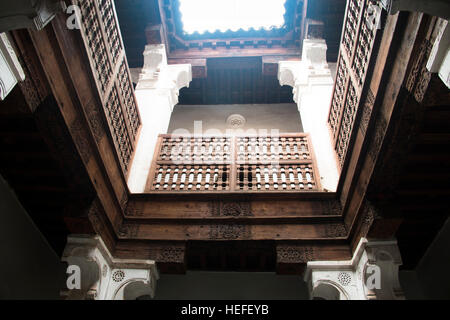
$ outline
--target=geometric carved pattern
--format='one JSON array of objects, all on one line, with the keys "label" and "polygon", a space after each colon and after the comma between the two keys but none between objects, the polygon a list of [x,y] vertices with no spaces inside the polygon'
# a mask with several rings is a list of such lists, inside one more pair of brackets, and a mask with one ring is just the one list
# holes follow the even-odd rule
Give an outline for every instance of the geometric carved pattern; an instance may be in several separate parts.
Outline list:
[{"label": "geometric carved pattern", "polygon": [[378,213],[374,207],[370,202],[369,200],[365,199],[364,198],[362,205],[361,225],[360,230],[360,236],[362,237],[366,237],[369,232],[372,225],[375,219],[379,219],[380,218]]},{"label": "geometric carved pattern", "polygon": [[340,165],[342,167],[348,146],[354,122],[359,101],[359,97],[357,93],[356,88],[351,81],[350,82],[345,103],[343,110],[343,114],[336,146],[336,149]]},{"label": "geometric carved pattern", "polygon": [[431,73],[427,70],[426,65],[432,50],[432,45],[428,39],[425,39],[421,45],[419,52],[416,59],[410,72],[406,83],[406,87],[409,92],[413,94],[417,102],[421,103],[424,97],[426,91],[428,87],[429,82],[431,78]]},{"label": "geometric carved pattern", "polygon": [[243,202],[227,201],[214,201],[210,203],[211,209],[211,216],[223,216],[227,217],[232,216],[232,217],[247,216],[252,216],[251,209],[251,202],[247,201]]},{"label": "geometric carved pattern", "polygon": [[141,123],[131,80],[115,11],[113,0],[76,0],[74,4],[79,5],[81,12],[81,33],[87,52],[105,114],[123,173],[128,173],[129,162],[135,146],[137,132]]},{"label": "geometric carved pattern", "polygon": [[319,189],[318,176],[308,134],[300,133],[296,134],[282,134],[278,136],[263,137],[255,136],[234,136],[200,137],[160,135],[156,154],[150,172],[147,191],[235,191],[239,190],[250,191],[315,191]]},{"label": "geometric carved pattern", "polygon": [[108,53],[106,48],[107,46],[103,37],[99,20],[97,14],[94,1],[90,0],[86,1],[78,1],[81,11],[81,20],[85,38],[87,43],[87,48],[94,65],[94,69],[99,86],[101,89],[102,93],[105,93],[109,80],[112,75],[112,67],[108,60]]},{"label": "geometric carved pattern", "polygon": [[166,246],[168,247],[163,247],[158,253],[156,259],[158,262],[162,262],[166,263],[171,262],[177,262],[179,263],[184,261],[185,254],[185,250],[184,246]]},{"label": "geometric carved pattern", "polygon": [[[344,164],[352,135],[354,124],[361,102],[361,96],[366,75],[370,63],[381,16],[381,8],[376,4],[369,0],[350,0],[348,3],[337,69],[336,84],[333,92],[328,120],[329,125],[334,139],[335,147],[340,167]],[[361,130],[365,132],[368,122],[367,115],[370,119],[371,109],[366,108],[363,120],[367,122],[361,126]]]},{"label": "geometric carved pattern", "polygon": [[356,47],[355,56],[352,68],[354,72],[358,87],[362,87],[364,81],[364,77],[368,66],[368,62],[371,54],[373,44],[377,29],[373,26],[376,22],[377,18],[376,6],[369,5],[371,9],[364,10],[364,18],[361,24],[361,28],[359,33],[358,42]]},{"label": "geometric carved pattern", "polygon": [[347,229],[344,223],[331,223],[325,225],[325,233],[326,237],[331,238],[346,237],[347,235]]},{"label": "geometric carved pattern", "polygon": [[112,278],[114,282],[120,282],[124,279],[125,275],[124,271],[122,270],[118,270],[116,271],[112,274]]},{"label": "geometric carved pattern", "polygon": [[352,277],[350,273],[344,272],[340,272],[338,276],[338,280],[341,285],[346,286],[352,283]]},{"label": "geometric carved pattern", "polygon": [[360,15],[360,12],[363,6],[364,0],[350,0],[348,4],[346,20],[344,25],[343,42],[344,47],[348,56],[351,56],[354,48],[355,41],[357,37],[358,31],[358,23]]},{"label": "geometric carved pattern", "polygon": [[250,239],[250,229],[248,225],[228,224],[221,225],[210,225],[209,238],[212,240],[227,240],[246,239]]},{"label": "geometric carved pattern", "polygon": [[333,95],[329,117],[329,123],[333,134],[333,138],[336,139],[340,117],[341,117],[342,107],[341,107],[344,100],[344,96],[346,87],[346,83],[348,79],[348,70],[345,61],[341,57],[339,60],[337,72],[336,77],[335,89],[334,90]]},{"label": "geometric carved pattern", "polygon": [[368,127],[372,112],[375,100],[374,96],[371,90],[369,88],[367,95],[365,103],[364,103],[361,117],[360,126],[359,128],[362,134],[365,135]]},{"label": "geometric carved pattern", "polygon": [[122,97],[126,112],[127,118],[131,128],[132,133],[131,137],[134,143],[140,124],[140,120],[135,97],[134,94],[132,84],[128,70],[127,62],[125,56],[121,63],[118,75],[118,82],[120,90],[120,96]]},{"label": "geometric carved pattern", "polygon": [[368,152],[372,159],[375,161],[381,148],[387,127],[387,123],[386,119],[382,116],[375,122],[375,129],[374,136],[371,141],[370,143]]},{"label": "geometric carved pattern", "polygon": [[112,60],[113,65],[115,65],[119,56],[120,52],[123,48],[120,38],[119,31],[116,19],[112,0],[98,0],[97,2],[103,24],[106,34],[106,39],[108,42],[108,46],[111,54]]},{"label": "geometric carved pattern", "polygon": [[125,172],[127,172],[128,168],[129,162],[131,158],[133,150],[132,144],[126,124],[124,116],[119,99],[117,91],[115,87],[113,87],[107,100],[105,106],[105,112],[111,129],[114,142],[120,160]]},{"label": "geometric carved pattern", "polygon": [[314,249],[310,247],[306,247],[287,245],[281,245],[277,247],[277,263],[306,263],[314,259]]}]

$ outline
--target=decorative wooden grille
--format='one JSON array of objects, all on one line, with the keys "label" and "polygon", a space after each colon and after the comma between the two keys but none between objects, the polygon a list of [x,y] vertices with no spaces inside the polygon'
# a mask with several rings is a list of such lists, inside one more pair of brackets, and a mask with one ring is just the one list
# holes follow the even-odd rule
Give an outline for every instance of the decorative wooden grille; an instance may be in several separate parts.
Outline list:
[{"label": "decorative wooden grille", "polygon": [[300,133],[293,134],[283,134],[279,136],[200,136],[159,135],[158,141],[146,188],[146,192],[165,191],[185,191],[189,192],[206,191],[219,192],[246,191],[250,192],[269,191],[320,191],[320,183],[312,148],[308,134]]},{"label": "decorative wooden grille", "polygon": [[335,148],[341,168],[342,167],[348,150],[356,117],[358,112],[365,79],[377,37],[380,33],[378,32],[379,22],[381,18],[381,8],[377,5],[373,4],[371,0],[348,0],[343,29],[337,69],[336,80],[331,103],[328,121],[335,144]]},{"label": "decorative wooden grille", "polygon": [[121,36],[113,0],[73,0],[73,4],[79,6],[81,15],[81,33],[88,55],[98,90],[103,106],[105,115],[122,169],[125,174],[128,172],[130,160],[135,147],[137,133],[141,123],[128,65]]}]

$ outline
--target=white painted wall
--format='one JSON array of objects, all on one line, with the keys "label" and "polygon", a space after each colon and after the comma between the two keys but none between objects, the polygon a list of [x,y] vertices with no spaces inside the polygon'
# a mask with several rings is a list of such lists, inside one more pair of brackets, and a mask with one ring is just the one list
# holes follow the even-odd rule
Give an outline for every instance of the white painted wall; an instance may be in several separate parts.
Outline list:
[{"label": "white painted wall", "polygon": [[310,133],[321,181],[322,188],[332,192],[336,191],[339,175],[334,149],[327,122],[333,87],[333,77],[326,60],[326,53],[327,47],[324,39],[315,39],[313,40],[305,39],[303,43],[302,61],[283,61],[279,62],[279,72],[278,77],[281,85],[289,85],[293,87],[294,100],[297,104],[301,116],[303,127],[305,133]]},{"label": "white painted wall", "polygon": [[135,91],[138,107],[142,121],[142,125],[128,180],[128,187],[132,193],[140,193],[144,192],[146,182],[154,152],[157,140],[159,134],[167,133],[171,115],[173,108],[178,102],[178,95],[181,88],[187,86],[192,79],[191,64],[167,65],[167,61],[165,47],[162,43],[158,45],[147,45],[144,52],[144,66],[139,76],[139,80]]}]

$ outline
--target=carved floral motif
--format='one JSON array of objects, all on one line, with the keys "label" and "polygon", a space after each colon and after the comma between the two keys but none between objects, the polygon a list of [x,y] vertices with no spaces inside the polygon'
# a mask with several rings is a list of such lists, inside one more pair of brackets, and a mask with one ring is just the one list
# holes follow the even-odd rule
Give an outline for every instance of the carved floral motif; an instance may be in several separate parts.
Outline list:
[{"label": "carved floral motif", "polygon": [[312,247],[292,246],[277,246],[277,263],[306,263],[310,261],[314,260],[314,250]]},{"label": "carved floral motif", "polygon": [[252,216],[251,210],[251,206],[249,201],[241,202],[228,202],[218,201],[214,201],[210,203],[211,216],[235,216],[233,217],[241,216]]},{"label": "carved floral motif", "polygon": [[209,234],[211,240],[227,240],[246,239],[250,238],[250,228],[248,225],[228,224],[221,225],[211,225]]}]

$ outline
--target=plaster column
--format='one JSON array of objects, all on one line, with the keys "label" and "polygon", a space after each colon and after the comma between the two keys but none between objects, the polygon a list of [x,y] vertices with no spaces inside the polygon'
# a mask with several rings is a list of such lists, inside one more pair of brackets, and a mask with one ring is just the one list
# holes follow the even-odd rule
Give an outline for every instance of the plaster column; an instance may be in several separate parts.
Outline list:
[{"label": "plaster column", "polygon": [[145,186],[158,136],[167,132],[173,107],[178,103],[179,90],[184,87],[188,87],[192,77],[191,64],[186,64],[168,65],[164,43],[157,45],[146,45],[144,53],[144,66],[141,71],[135,92],[138,106],[142,122],[141,130],[130,173],[128,180],[128,185],[132,193],[140,193],[144,192]]},{"label": "plaster column", "polygon": [[0,100],[4,100],[5,98],[18,82],[25,80],[25,75],[21,66],[8,38],[6,33],[0,33]]},{"label": "plaster column", "polygon": [[399,267],[402,263],[400,253],[396,241],[369,241],[362,237],[352,259],[348,261],[312,261],[307,263],[307,267],[305,275],[305,280],[308,285],[311,298],[318,298],[330,300],[372,300],[376,299],[385,300],[394,300],[405,299],[399,282],[398,275]]},{"label": "plaster column", "polygon": [[336,191],[339,175],[335,154],[331,139],[327,122],[333,87],[333,80],[326,59],[326,53],[327,47],[324,39],[304,39],[303,44],[302,61],[280,61],[279,65],[278,78],[281,85],[288,85],[293,87],[294,100],[297,104],[301,116],[304,132],[310,134],[316,158],[322,186],[325,189],[332,192]]},{"label": "plaster column", "polygon": [[134,300],[140,296],[147,295],[154,297],[156,282],[159,277],[155,261],[151,260],[125,259],[115,259],[110,253],[99,236],[79,235],[68,236],[68,240],[63,255],[62,260],[68,263],[69,267],[74,266],[80,270],[80,289],[69,289],[67,288],[62,291],[62,296],[69,300],[75,299],[90,300]]}]

